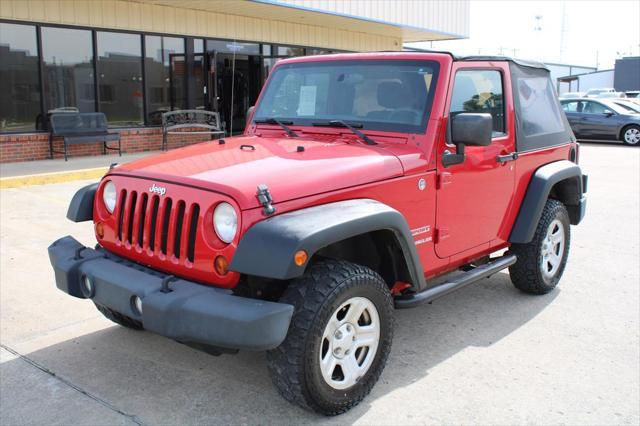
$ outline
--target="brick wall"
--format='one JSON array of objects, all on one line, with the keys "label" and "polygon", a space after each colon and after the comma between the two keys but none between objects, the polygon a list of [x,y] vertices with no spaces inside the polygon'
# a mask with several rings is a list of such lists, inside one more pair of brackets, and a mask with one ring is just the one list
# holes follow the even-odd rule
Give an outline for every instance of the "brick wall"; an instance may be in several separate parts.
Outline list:
[{"label": "brick wall", "polygon": [[[49,159],[49,133],[29,133],[27,134],[0,134],[0,163],[19,162]],[[123,129],[119,130],[121,136],[122,152],[128,153],[157,150],[161,150],[162,138],[161,128],[137,128],[135,129]],[[68,157],[79,156],[102,155],[102,145],[98,143],[86,143],[88,144],[68,145]],[[208,135],[195,135],[169,135],[168,149],[172,149],[204,141],[209,139]],[[54,150],[63,151],[62,138],[55,138],[54,143]],[[64,158],[63,154],[54,154],[54,158]],[[108,154],[117,154],[116,151],[107,151]],[[114,142],[110,142],[108,146],[116,146]]]}]

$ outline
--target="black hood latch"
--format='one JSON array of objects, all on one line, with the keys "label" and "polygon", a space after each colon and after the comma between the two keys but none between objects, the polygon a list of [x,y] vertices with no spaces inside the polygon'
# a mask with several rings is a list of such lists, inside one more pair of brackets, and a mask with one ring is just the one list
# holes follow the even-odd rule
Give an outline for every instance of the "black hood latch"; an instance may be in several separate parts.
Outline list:
[{"label": "black hood latch", "polygon": [[275,213],[276,211],[272,204],[273,200],[272,196],[266,184],[259,184],[257,187],[257,191],[256,196],[260,204],[264,207],[263,212],[265,216],[269,216]]}]

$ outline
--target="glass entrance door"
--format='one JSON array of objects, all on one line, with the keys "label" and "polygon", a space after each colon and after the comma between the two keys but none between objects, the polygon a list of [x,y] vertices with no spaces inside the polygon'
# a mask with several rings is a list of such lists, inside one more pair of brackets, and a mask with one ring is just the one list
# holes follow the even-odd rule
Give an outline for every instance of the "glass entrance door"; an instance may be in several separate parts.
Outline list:
[{"label": "glass entrance door", "polygon": [[246,114],[249,107],[253,105],[257,99],[261,85],[261,57],[257,55],[249,55],[210,51],[207,56],[208,70],[207,87],[207,105],[210,110],[219,112],[221,120],[227,135],[241,134],[246,126]]}]

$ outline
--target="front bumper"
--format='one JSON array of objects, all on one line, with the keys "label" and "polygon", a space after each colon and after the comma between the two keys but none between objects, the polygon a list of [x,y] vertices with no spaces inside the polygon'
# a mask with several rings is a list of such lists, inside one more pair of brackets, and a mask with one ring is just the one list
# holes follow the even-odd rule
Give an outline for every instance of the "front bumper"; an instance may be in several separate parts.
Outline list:
[{"label": "front bumper", "polygon": [[[59,289],[75,297],[92,299],[94,302],[141,322],[145,329],[183,343],[205,345],[233,349],[264,350],[275,348],[283,341],[287,333],[293,310],[291,305],[246,298],[233,295],[231,291],[203,285],[180,279],[171,279],[169,292],[162,292],[162,282],[169,276],[115,256],[106,251],[87,248],[68,235],[56,241],[47,249],[55,274],[56,284]],[[91,293],[82,289],[81,282],[87,276],[93,284]],[[142,302],[142,313],[137,312],[133,300],[136,295]]]}]

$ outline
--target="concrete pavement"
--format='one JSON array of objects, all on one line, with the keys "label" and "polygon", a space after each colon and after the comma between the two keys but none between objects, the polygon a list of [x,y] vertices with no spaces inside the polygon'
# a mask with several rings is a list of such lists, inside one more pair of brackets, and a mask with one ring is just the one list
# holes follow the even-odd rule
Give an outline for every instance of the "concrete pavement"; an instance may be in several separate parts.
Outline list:
[{"label": "concrete pavement", "polygon": [[541,298],[520,293],[511,286],[506,272],[414,310],[396,311],[396,332],[391,357],[378,385],[364,402],[346,414],[328,419],[303,411],[281,399],[269,381],[263,353],[241,352],[235,356],[214,357],[152,334],[124,329],[105,320],[88,301],[71,298],[56,289],[45,249],[53,240],[69,233],[87,245],[94,244],[91,223],[73,224],[64,218],[73,191],[89,182],[76,182],[0,190],[0,424],[297,424],[301,423],[364,424],[640,424],[640,402],[640,149],[614,145],[584,144],[581,151],[581,164],[590,177],[588,213],[582,225],[572,228],[572,246],[569,262],[559,289]]}]

